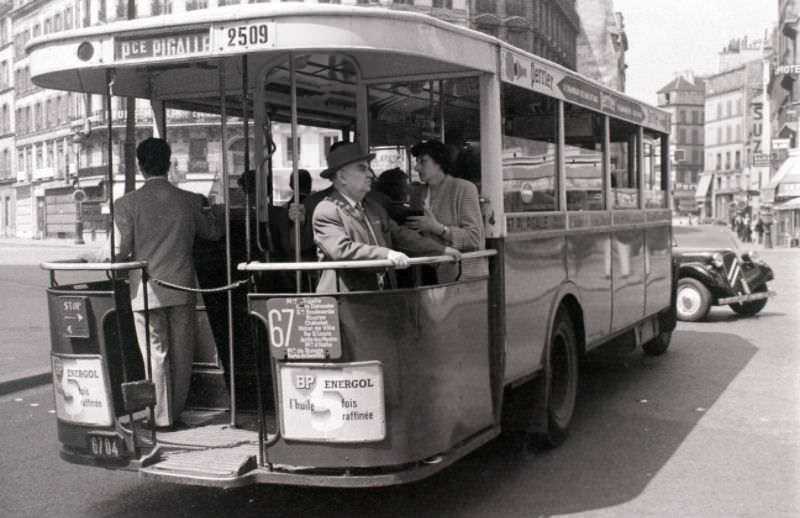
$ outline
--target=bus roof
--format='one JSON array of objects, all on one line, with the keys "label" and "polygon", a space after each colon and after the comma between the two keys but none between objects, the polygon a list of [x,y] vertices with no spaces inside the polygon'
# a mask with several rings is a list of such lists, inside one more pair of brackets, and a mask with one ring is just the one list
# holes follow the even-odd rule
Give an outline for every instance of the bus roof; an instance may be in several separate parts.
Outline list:
[{"label": "bus roof", "polygon": [[31,81],[40,87],[100,94],[107,93],[107,82],[113,82],[111,94],[175,102],[171,105],[199,111],[218,112],[220,77],[217,63],[225,63],[225,83],[228,93],[242,92],[242,65],[246,55],[250,87],[257,85],[259,73],[286,59],[289,53],[338,52],[353,58],[364,82],[420,79],[482,73],[502,73],[500,79],[664,132],[669,132],[669,113],[614,91],[561,66],[511,46],[494,37],[423,14],[373,7],[260,3],[234,6],[117,22],[48,35],[29,43]]}]

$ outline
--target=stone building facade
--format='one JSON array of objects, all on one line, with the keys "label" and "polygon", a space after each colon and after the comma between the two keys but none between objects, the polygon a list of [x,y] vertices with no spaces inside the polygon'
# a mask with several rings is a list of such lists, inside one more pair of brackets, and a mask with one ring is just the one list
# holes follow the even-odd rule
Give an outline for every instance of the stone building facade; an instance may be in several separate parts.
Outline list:
[{"label": "stone building facade", "polygon": [[[670,137],[672,182],[674,190],[675,208],[679,213],[690,214],[697,212],[699,207],[695,197],[699,180],[704,168],[705,78],[696,77],[690,70],[677,74],[675,78],[658,91],[658,106],[671,113],[672,124]],[[709,207],[703,207],[707,202],[704,195],[700,201],[701,212],[707,211]]]},{"label": "stone building facade", "polygon": [[[14,0],[0,3],[0,235],[36,238],[77,237],[81,220],[85,239],[102,239],[109,224],[103,201],[123,193],[125,153],[125,99],[112,97],[111,116],[112,146],[110,155],[105,144],[108,122],[103,98],[40,89],[31,83],[28,59],[24,50],[30,40],[44,35],[128,18],[128,0]],[[453,23],[495,35],[515,45],[575,70],[577,66],[577,39],[581,22],[574,0],[332,0],[319,2],[381,7],[425,13]],[[213,198],[221,195],[219,161],[224,146],[228,149],[229,170],[236,174],[244,168],[242,126],[232,120],[228,142],[221,142],[218,117],[198,113],[170,111],[168,115],[173,156],[172,180],[185,188]],[[280,199],[288,193],[287,177],[293,152],[300,151],[300,166],[310,170],[318,183],[316,172],[324,168],[326,150],[338,132],[301,128],[298,141],[293,147],[286,123],[272,126],[276,149],[273,159]],[[135,3],[135,17],[177,15],[183,12],[249,3],[254,0],[157,0]],[[136,141],[152,134],[152,114],[146,102],[136,102]],[[109,160],[115,177],[114,193],[110,192],[106,179]],[[72,196],[78,188],[86,194],[86,201],[78,205]]]}]

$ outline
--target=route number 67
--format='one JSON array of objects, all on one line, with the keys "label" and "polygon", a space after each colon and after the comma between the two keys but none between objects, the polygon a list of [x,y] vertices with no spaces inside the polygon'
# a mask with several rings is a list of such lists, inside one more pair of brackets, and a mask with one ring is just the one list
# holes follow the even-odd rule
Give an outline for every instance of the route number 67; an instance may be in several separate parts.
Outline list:
[{"label": "route number 67", "polygon": [[291,341],[291,337],[295,312],[293,308],[283,308],[279,309],[273,308],[268,311],[268,324],[270,337],[270,341],[273,347],[278,348],[288,347]]}]

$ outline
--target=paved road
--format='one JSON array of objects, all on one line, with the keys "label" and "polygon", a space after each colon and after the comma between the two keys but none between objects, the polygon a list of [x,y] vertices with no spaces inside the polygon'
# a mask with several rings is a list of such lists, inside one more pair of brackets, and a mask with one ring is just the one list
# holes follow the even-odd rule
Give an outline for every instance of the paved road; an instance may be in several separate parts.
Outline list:
[{"label": "paved road", "polygon": [[[43,261],[69,259],[89,249],[63,245],[32,245],[0,241],[0,306],[0,379],[4,379],[16,373],[41,370],[49,365],[49,347],[50,341],[45,289],[48,285],[48,274],[37,266]],[[76,274],[66,273],[58,276],[64,282],[77,278]]]},{"label": "paved road", "polygon": [[258,486],[227,491],[160,484],[139,480],[135,474],[72,466],[58,459],[51,391],[45,387],[0,398],[0,466],[0,513],[8,516],[111,517],[323,516],[472,517],[494,516],[723,517],[800,517],[800,415],[800,355],[796,338],[800,321],[800,276],[797,253],[774,251],[761,255],[776,268],[778,295],[757,318],[739,319],[727,308],[713,310],[708,323],[680,324],[668,355],[653,359],[638,354],[592,357],[585,368],[578,411],[571,438],[562,448],[548,453],[523,455],[500,440],[486,446],[436,477],[408,486],[371,490],[338,490]]}]

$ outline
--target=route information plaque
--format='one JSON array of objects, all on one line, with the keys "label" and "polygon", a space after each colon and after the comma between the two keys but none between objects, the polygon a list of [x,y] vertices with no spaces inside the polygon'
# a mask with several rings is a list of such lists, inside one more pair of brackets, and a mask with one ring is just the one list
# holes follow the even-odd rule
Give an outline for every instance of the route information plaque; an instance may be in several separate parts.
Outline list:
[{"label": "route information plaque", "polygon": [[332,297],[292,297],[288,298],[272,298],[267,301],[267,313],[269,340],[273,357],[281,359],[337,359],[341,357],[341,341],[337,300]]}]

